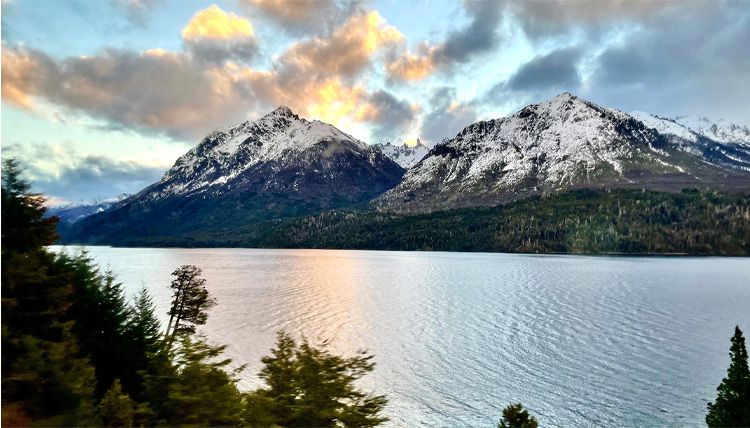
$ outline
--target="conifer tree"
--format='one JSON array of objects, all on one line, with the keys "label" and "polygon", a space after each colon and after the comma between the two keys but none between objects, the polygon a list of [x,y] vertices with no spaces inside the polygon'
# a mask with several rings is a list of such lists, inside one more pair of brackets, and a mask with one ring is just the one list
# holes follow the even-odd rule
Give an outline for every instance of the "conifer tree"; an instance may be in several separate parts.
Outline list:
[{"label": "conifer tree", "polygon": [[127,368],[126,374],[123,378],[123,385],[133,398],[142,401],[143,385],[143,374],[149,367],[149,360],[160,351],[159,332],[160,326],[155,314],[154,305],[145,285],[136,296],[126,327],[126,336],[129,349],[125,357]]},{"label": "conifer tree", "polygon": [[537,428],[538,424],[535,418],[529,415],[528,411],[523,409],[523,405],[519,404],[511,404],[503,410],[503,416],[497,428]]},{"label": "conifer tree", "polygon": [[372,356],[365,353],[349,358],[344,358],[333,355],[324,348],[315,348],[305,340],[299,345],[287,334],[280,332],[278,336],[277,349],[272,350],[272,355],[261,359],[265,365],[260,374],[269,387],[246,395],[245,421],[254,426],[266,426],[273,425],[297,427],[302,426],[330,427],[345,426],[372,427],[388,420],[380,414],[387,401],[384,396],[377,396],[360,391],[354,384],[360,378],[373,370]]},{"label": "conifer tree", "polygon": [[200,268],[192,265],[183,265],[171,274],[176,277],[169,286],[173,289],[173,298],[171,307],[168,313],[170,317],[166,334],[171,343],[178,333],[194,334],[196,326],[205,324],[208,316],[205,311],[217,303],[210,296],[205,286],[205,279],[199,277],[202,272]]},{"label": "conifer tree", "polygon": [[73,323],[67,319],[71,288],[71,275],[44,246],[53,244],[56,238],[55,229],[56,218],[44,218],[43,197],[29,193],[29,184],[23,179],[17,162],[12,159],[4,162],[2,181],[2,294],[2,401],[4,425],[43,425],[70,426],[95,424],[93,402],[94,369],[80,354],[78,342],[72,332]]},{"label": "conifer tree", "polygon": [[734,335],[731,339],[730,356],[731,361],[727,374],[717,389],[718,395],[714,403],[708,403],[708,413],[706,417],[706,422],[709,427],[750,427],[750,370],[748,366],[748,355],[742,331],[736,326]]}]

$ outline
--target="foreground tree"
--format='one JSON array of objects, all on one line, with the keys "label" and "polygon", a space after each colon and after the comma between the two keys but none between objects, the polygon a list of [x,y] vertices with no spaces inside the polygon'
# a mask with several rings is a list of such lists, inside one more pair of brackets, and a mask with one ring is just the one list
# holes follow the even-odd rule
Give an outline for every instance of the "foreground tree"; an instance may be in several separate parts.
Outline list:
[{"label": "foreground tree", "polygon": [[54,243],[56,218],[44,218],[43,196],[29,193],[29,185],[23,179],[17,163],[11,159],[4,163],[2,179],[2,280],[2,395],[3,425],[71,426],[96,424],[93,402],[94,369],[80,353],[79,343],[73,333],[73,322],[67,319],[67,311],[70,305],[72,273],[53,255],[43,248]]},{"label": "foreground tree", "polygon": [[730,356],[731,360],[727,375],[717,389],[718,393],[716,401],[708,404],[708,413],[706,417],[706,422],[709,427],[750,427],[750,370],[748,366],[748,355],[742,331],[736,326],[734,335],[731,339]]},{"label": "foreground tree", "polygon": [[211,299],[205,285],[205,279],[199,277],[202,272],[200,268],[192,265],[183,265],[171,274],[176,277],[169,286],[173,289],[173,298],[171,307],[168,313],[170,317],[167,328],[166,335],[171,343],[178,333],[194,334],[196,326],[205,324],[208,316],[205,311],[216,304],[215,300]]},{"label": "foreground tree", "polygon": [[372,356],[365,353],[349,358],[334,356],[326,350],[313,347],[305,340],[299,345],[287,334],[279,332],[276,349],[272,349],[272,355],[261,359],[265,366],[259,375],[266,380],[269,389],[260,389],[246,395],[246,405],[244,417],[247,423],[253,426],[320,427],[352,426],[363,427],[375,426],[388,420],[380,414],[387,401],[384,396],[376,396],[360,391],[354,386],[354,382],[373,370]]},{"label": "foreground tree", "polygon": [[503,416],[497,428],[537,428],[538,424],[535,418],[529,415],[528,411],[523,409],[523,405],[519,404],[511,404],[503,410]]}]

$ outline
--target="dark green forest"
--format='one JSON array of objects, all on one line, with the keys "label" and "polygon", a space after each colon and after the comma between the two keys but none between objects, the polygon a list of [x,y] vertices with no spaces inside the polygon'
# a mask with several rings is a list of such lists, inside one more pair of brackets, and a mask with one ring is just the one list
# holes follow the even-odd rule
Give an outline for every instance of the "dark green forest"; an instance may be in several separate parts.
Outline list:
[{"label": "dark green forest", "polygon": [[124,238],[110,244],[128,246],[238,247],[367,249],[378,250],[475,251],[484,252],[545,253],[695,254],[700,255],[750,255],[750,195],[691,190],[674,193],[643,190],[575,190],[547,197],[536,196],[509,204],[488,208],[471,208],[412,215],[386,212],[351,210],[335,210],[316,215],[291,219],[269,221],[224,229],[208,228],[204,231],[164,237],[157,236]]}]

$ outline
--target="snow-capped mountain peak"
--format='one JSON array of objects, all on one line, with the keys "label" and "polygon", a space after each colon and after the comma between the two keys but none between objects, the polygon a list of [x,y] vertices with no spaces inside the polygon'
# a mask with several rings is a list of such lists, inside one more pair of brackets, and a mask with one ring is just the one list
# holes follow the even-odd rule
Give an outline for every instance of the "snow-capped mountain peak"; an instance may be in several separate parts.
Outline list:
[{"label": "snow-capped mountain peak", "polygon": [[317,120],[309,121],[296,115],[291,109],[285,106],[280,106],[268,114],[254,121],[247,121],[224,130],[218,130],[209,135],[199,144],[177,160],[174,165],[164,176],[161,181],[175,183],[165,190],[169,193],[182,193],[229,181],[247,169],[257,164],[281,159],[294,153],[300,153],[322,142],[345,144],[348,149],[360,153],[366,152],[370,148],[367,144],[343,132],[334,126]]},{"label": "snow-capped mountain peak", "polygon": [[671,127],[689,136],[691,131],[676,122],[664,122],[653,116],[642,115],[640,120],[615,109],[605,108],[565,92],[550,100],[527,106],[507,118],[482,121],[469,125],[456,136],[437,145],[417,164],[409,169],[398,186],[387,192],[374,203],[381,208],[414,211],[421,211],[479,205],[490,205],[521,198],[527,195],[552,192],[562,189],[580,187],[621,187],[642,186],[659,189],[671,189],[694,186],[706,186],[710,179],[742,183],[746,155],[735,150],[724,150],[720,147],[708,154],[701,151],[690,151],[694,145],[664,137],[659,131]]}]

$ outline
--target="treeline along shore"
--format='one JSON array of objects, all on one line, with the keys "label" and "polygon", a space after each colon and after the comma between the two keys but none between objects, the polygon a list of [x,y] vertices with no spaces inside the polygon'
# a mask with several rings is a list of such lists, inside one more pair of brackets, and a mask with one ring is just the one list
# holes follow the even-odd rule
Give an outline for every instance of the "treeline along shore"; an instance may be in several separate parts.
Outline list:
[{"label": "treeline along shore", "polygon": [[608,190],[578,189],[548,196],[535,196],[508,204],[484,208],[468,208],[417,214],[351,209],[333,210],[314,215],[244,224],[201,224],[198,232],[172,233],[168,228],[135,228],[143,233],[127,230],[103,236],[93,233],[66,240],[64,228],[62,243],[73,244],[161,247],[223,247],[304,248],[422,251],[458,251],[525,253],[632,254],[750,255],[750,194],[688,189],[678,192],[624,189]]}]

